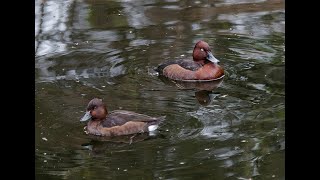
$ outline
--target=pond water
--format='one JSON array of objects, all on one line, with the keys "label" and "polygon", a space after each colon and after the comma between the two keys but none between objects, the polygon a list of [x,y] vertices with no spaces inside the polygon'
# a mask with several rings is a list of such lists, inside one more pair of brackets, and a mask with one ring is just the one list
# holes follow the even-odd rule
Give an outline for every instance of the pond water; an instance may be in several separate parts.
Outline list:
[{"label": "pond water", "polygon": [[[35,0],[35,144],[35,167],[36,179],[244,179],[285,179],[284,161],[285,157],[285,17],[284,0],[164,0],[141,0],[137,1],[125,0]],[[86,135],[83,129],[85,125],[79,121],[84,113],[86,105],[94,97],[102,98],[110,110],[123,109],[154,116],[167,116],[156,135],[138,134],[130,144],[128,137],[100,138]],[[204,40],[209,43],[215,56],[226,71],[226,76],[221,81],[209,84],[190,84],[173,82],[159,77],[153,69],[161,62],[173,59],[191,58],[194,45],[198,40]],[[208,86],[213,88],[205,91]]]}]

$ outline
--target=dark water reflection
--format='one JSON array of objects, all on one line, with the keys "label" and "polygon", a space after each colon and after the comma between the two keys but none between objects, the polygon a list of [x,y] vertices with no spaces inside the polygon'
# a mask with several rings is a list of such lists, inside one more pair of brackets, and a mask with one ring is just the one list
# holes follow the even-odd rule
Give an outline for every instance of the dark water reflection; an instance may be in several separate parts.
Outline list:
[{"label": "dark water reflection", "polygon": [[[164,1],[148,0],[141,1],[119,0],[110,1],[96,0],[75,1],[69,0],[52,0],[44,1],[36,0],[35,33],[36,100],[35,109],[36,147],[35,151],[36,179],[234,179],[284,179],[285,130],[284,83],[284,74],[285,60],[284,49],[285,19],[284,2],[277,0],[251,0],[188,1],[168,0]],[[101,97],[107,103],[109,110],[124,109],[155,116],[166,115],[167,119],[157,133],[153,135],[146,134],[116,138],[99,138],[86,135],[83,130],[84,125],[79,122],[88,101],[94,97]],[[158,64],[168,59],[190,58],[194,43],[201,39],[207,41],[213,48],[214,55],[219,59],[226,72],[225,78],[216,84],[188,84],[160,79],[153,69]]]}]

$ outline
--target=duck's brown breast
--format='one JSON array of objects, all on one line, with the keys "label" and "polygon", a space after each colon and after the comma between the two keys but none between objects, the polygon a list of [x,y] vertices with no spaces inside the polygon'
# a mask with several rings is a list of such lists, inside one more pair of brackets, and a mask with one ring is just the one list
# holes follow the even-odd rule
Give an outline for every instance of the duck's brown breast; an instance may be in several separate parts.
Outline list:
[{"label": "duck's brown breast", "polygon": [[220,78],[224,75],[224,69],[220,66],[218,64],[208,63],[209,64],[205,64],[202,68],[199,68],[195,73],[196,80],[197,79],[202,80],[212,80]]},{"label": "duck's brown breast", "polygon": [[96,121],[90,120],[87,125],[87,129],[86,127],[88,133],[90,134],[97,135],[101,135],[101,131],[100,133],[99,128],[101,125],[101,121]]}]

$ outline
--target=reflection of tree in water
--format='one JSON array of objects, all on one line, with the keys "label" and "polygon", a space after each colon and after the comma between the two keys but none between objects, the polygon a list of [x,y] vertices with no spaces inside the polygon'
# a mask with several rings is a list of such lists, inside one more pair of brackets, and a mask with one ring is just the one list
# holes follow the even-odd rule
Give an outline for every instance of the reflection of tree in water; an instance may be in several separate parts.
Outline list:
[{"label": "reflection of tree in water", "polygon": [[[68,48],[77,50],[82,47],[93,46],[98,50],[105,51],[114,51],[127,52],[120,55],[126,60],[132,59],[134,60],[143,54],[143,56],[152,57],[144,60],[145,65],[149,65],[150,61],[162,61],[157,55],[162,54],[164,59],[181,58],[191,58],[192,49],[196,41],[200,39],[206,39],[213,48],[215,52],[218,52],[217,59],[228,50],[216,45],[219,43],[227,43],[224,36],[218,36],[217,28],[225,27],[227,33],[230,28],[236,29],[246,24],[239,24],[233,20],[238,18],[237,14],[241,12],[255,12],[276,10],[282,8],[283,2],[274,0],[261,2],[249,3],[232,4],[228,1],[220,3],[208,1],[199,1],[161,2],[160,8],[153,5],[159,2],[141,1],[137,2],[125,1],[118,2],[114,1],[105,2],[101,1],[94,1],[86,0],[87,4],[76,1],[63,1],[59,2],[47,1],[36,1],[36,56],[60,53],[64,52]],[[45,73],[55,75],[56,73],[47,71],[48,68],[57,65],[44,58],[36,62],[37,69],[42,64],[42,69]],[[211,36],[207,39],[203,37],[203,29],[210,29]],[[225,23],[220,24],[213,21],[220,18],[229,17],[223,20]],[[78,38],[86,39],[92,43],[88,45],[84,42],[79,42]],[[250,19],[251,24],[253,25],[260,21],[259,19]],[[181,49],[185,49],[188,53],[181,54]],[[96,28],[89,31],[81,30],[90,28]],[[241,53],[241,49],[232,49]],[[157,42],[157,47],[151,46]],[[137,49],[141,51],[132,51]],[[73,65],[77,65],[76,61]]]},{"label": "reflection of tree in water", "polygon": [[45,1],[37,0],[35,3],[35,26],[36,32],[35,30],[36,50],[36,56],[40,56],[52,53],[57,53],[66,51],[67,44],[69,44],[71,39],[69,38],[72,36],[73,30],[74,13],[76,10],[75,8],[82,4],[77,4],[77,1]]},{"label": "reflection of tree in water", "polygon": [[[101,66],[101,63],[95,67],[89,67],[88,69],[78,68],[79,64],[84,63],[92,62],[91,57],[84,58],[81,54],[76,52],[78,47],[87,45],[89,41],[81,42],[78,41],[79,36],[84,39],[82,35],[87,35],[82,33],[81,29],[88,29],[88,23],[86,23],[87,5],[83,3],[79,3],[76,1],[36,1],[36,32],[35,36],[36,50],[36,67],[39,71],[40,79],[42,80],[48,81],[64,79],[70,79],[70,77],[77,77],[73,79],[76,80],[80,77],[86,78],[90,76],[103,77],[103,76],[112,77],[123,74],[125,70],[123,65],[117,65],[124,60],[122,58],[113,60],[115,56],[110,57],[109,55],[106,58],[110,59],[109,65]],[[105,51],[110,52],[109,54],[114,54],[119,52],[109,49],[103,48]],[[69,54],[62,54],[58,56],[56,55],[67,51],[69,48]],[[101,58],[91,53],[92,57]],[[68,58],[70,54],[71,59],[65,59],[64,56]],[[54,59],[49,57],[54,56]],[[74,48],[74,54],[72,51]]]}]

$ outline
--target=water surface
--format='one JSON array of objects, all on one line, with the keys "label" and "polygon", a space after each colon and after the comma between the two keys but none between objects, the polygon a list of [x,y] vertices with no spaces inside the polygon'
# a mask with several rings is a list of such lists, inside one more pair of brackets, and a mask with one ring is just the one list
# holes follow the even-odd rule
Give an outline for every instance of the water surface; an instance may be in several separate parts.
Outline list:
[{"label": "water surface", "polygon": [[[35,155],[36,179],[273,179],[284,179],[285,133],[284,79],[285,59],[285,18],[284,1],[272,0],[211,0],[194,1],[180,0],[143,0],[139,1],[121,0],[108,1],[98,0],[49,0],[45,1],[35,0],[35,6],[35,66],[36,70],[35,85],[36,94],[35,105],[35,140],[36,144]],[[137,135],[130,144],[129,137],[102,139],[86,135],[83,130],[84,125],[79,122],[89,100],[94,97],[102,98],[107,104],[109,110],[124,109],[155,116],[166,115],[166,120],[156,135],[152,136],[145,134]],[[226,71],[226,76],[221,82],[212,85],[175,83],[158,77],[153,69],[161,62],[172,59],[190,58],[195,43],[201,39],[207,41],[211,46],[214,54]],[[204,87],[216,87],[211,91],[206,91]]]}]

